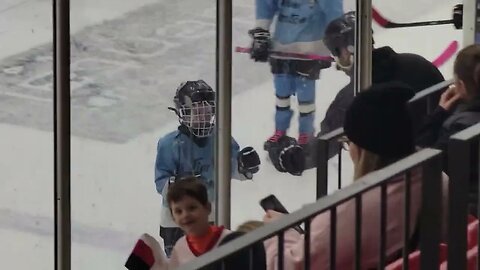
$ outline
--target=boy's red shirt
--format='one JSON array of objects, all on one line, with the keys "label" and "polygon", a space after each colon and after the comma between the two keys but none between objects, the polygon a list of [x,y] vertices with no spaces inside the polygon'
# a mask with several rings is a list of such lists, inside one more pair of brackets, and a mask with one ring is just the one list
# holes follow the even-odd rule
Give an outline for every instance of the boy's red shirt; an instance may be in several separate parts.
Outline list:
[{"label": "boy's red shirt", "polygon": [[199,256],[209,251],[215,246],[219,239],[224,229],[224,226],[218,226],[210,225],[207,233],[203,236],[198,236],[186,235],[186,239],[188,246],[192,252],[195,256]]}]

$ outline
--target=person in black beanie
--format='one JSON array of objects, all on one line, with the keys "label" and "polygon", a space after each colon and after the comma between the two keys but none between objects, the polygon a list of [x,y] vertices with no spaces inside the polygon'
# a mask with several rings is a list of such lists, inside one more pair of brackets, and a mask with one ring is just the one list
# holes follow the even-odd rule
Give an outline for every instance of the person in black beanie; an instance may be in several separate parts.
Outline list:
[{"label": "person in black beanie", "polygon": [[358,94],[346,112],[344,124],[345,138],[343,139],[344,145],[348,146],[352,160],[354,164],[354,177],[356,179],[372,171],[377,170],[411,154],[415,151],[412,123],[412,120],[407,108],[407,103],[415,94],[414,90],[403,83],[390,83],[376,84]]},{"label": "person in black beanie", "polygon": [[[337,207],[335,223],[332,223],[331,213],[328,211],[312,217],[310,224],[310,238],[312,243],[310,251],[310,269],[328,269],[334,266],[338,269],[350,269],[356,258],[352,243],[355,239],[355,219],[360,214],[361,220],[361,269],[375,269],[379,262],[378,252],[381,248],[379,235],[382,200],[387,214],[385,220],[389,238],[388,247],[383,247],[389,262],[398,258],[405,246],[403,233],[405,224],[409,224],[411,229],[407,239],[411,250],[415,250],[418,243],[418,224],[421,213],[421,195],[423,180],[422,168],[414,167],[409,172],[409,182],[411,212],[408,221],[402,215],[394,214],[405,205],[405,187],[406,173],[401,173],[391,178],[385,186],[386,200],[382,199],[381,188],[377,187],[361,194],[362,204],[361,214],[356,212],[356,200],[348,200]],[[354,181],[362,181],[364,176],[400,160],[415,152],[412,124],[412,119],[408,112],[407,103],[416,93],[409,87],[400,83],[384,83],[371,86],[357,95],[346,112],[344,124],[345,136],[343,140],[350,153],[354,166]],[[285,269],[301,269],[305,264],[303,253],[304,249],[304,237],[293,230],[288,230],[285,235],[283,251],[278,250],[279,242],[277,236],[264,241],[268,269],[274,269],[282,252]],[[330,253],[330,236],[331,226],[337,227],[336,254],[336,261],[332,261],[325,255]],[[442,184],[442,196],[441,215],[444,221],[448,215],[443,211],[447,209],[448,196],[448,179],[443,179]],[[269,209],[262,220],[268,224],[282,218],[285,214]],[[443,237],[445,232],[445,226],[441,226]]]}]

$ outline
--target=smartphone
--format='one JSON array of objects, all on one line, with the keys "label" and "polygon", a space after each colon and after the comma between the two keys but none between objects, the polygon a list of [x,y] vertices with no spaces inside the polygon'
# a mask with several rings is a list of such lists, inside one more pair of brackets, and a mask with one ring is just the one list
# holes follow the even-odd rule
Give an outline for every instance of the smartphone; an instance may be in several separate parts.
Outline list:
[{"label": "smartphone", "polygon": [[[273,210],[281,213],[288,214],[290,214],[289,213],[283,205],[278,199],[275,195],[272,194],[268,196],[259,201],[262,208],[266,211],[269,210]],[[301,234],[305,233],[303,229],[299,226],[298,225],[292,228],[296,229],[295,230]]]}]

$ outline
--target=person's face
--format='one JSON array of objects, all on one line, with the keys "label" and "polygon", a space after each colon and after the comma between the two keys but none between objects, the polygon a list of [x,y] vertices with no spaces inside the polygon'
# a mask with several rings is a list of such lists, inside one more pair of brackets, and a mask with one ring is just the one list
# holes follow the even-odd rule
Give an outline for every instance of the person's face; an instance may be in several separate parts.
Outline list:
[{"label": "person's face", "polygon": [[358,162],[360,154],[360,148],[348,139],[348,137],[344,136],[339,139],[339,142],[341,142],[342,146],[343,149],[349,152],[352,161],[355,165]]},{"label": "person's face", "polygon": [[192,103],[190,107],[186,107],[182,108],[180,112],[180,116],[182,120],[182,123],[188,127],[192,133],[194,135],[198,137],[207,137],[211,135],[214,129],[215,123],[215,104],[212,102],[203,101],[201,102],[196,102]]},{"label": "person's face", "polygon": [[357,145],[352,142],[349,142],[349,152],[351,159],[354,164],[357,164],[359,160],[360,156],[360,152],[361,150]]},{"label": "person's face", "polygon": [[458,75],[454,75],[454,80],[455,92],[459,94],[463,100],[468,98],[468,93],[465,86],[465,83],[456,76]]},{"label": "person's face", "polygon": [[185,120],[190,123],[191,128],[200,129],[208,127],[213,126],[215,114],[213,105],[206,102],[196,102],[191,106],[190,114],[185,116]]},{"label": "person's face", "polygon": [[180,201],[176,202],[170,202],[170,205],[173,219],[178,226],[183,230],[185,234],[189,235],[200,236],[206,233],[208,229],[209,223],[208,218],[211,211],[210,203],[205,206],[201,204],[198,200],[189,196],[184,196]]}]

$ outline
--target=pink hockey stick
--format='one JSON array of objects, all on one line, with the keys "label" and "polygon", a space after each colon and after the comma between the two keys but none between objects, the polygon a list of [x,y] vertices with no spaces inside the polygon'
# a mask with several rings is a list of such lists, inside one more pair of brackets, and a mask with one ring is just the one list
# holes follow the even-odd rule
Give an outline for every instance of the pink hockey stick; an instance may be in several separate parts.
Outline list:
[{"label": "pink hockey stick", "polygon": [[458,42],[456,41],[452,41],[449,45],[443,52],[442,54],[441,54],[434,60],[431,62],[437,67],[439,67],[446,63],[457,51],[458,49]]},{"label": "pink hockey stick", "polygon": [[[314,60],[333,61],[334,59],[330,56],[324,56],[312,54],[308,54],[292,53],[288,52],[270,51],[271,53],[279,56],[290,57],[298,58],[303,59]],[[240,47],[236,47],[234,52],[245,53],[250,53],[251,49],[251,48]]]},{"label": "pink hockey stick", "polygon": [[[431,62],[437,67],[439,67],[446,63],[458,50],[458,41],[452,41],[444,51],[434,60]],[[311,54],[304,54],[284,52],[273,51],[272,53],[281,56],[290,57],[294,57],[304,59],[316,60],[333,61],[333,58],[329,56],[323,56]],[[243,47],[236,47],[235,50],[236,52],[245,53],[250,53],[251,49]]]}]

